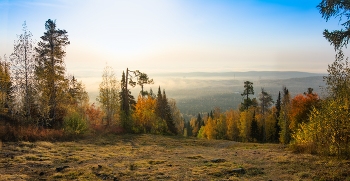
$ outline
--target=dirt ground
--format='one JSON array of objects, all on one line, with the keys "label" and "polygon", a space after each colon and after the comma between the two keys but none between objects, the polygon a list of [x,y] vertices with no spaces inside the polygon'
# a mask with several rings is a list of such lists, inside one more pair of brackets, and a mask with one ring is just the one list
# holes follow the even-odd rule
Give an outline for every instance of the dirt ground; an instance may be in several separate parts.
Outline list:
[{"label": "dirt ground", "polygon": [[2,148],[0,152],[0,180],[273,180],[350,180],[350,161],[337,159],[332,157],[323,157],[307,154],[296,154],[291,152],[288,147],[277,144],[242,143],[224,140],[211,140],[173,136],[149,135],[148,134],[136,135],[112,135],[101,137],[89,137],[70,142],[2,142]]}]

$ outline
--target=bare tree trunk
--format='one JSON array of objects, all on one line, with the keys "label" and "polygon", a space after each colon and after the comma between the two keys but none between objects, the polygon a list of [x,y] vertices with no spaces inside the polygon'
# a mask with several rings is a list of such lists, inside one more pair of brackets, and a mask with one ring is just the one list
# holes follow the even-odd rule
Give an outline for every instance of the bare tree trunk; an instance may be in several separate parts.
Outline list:
[{"label": "bare tree trunk", "polygon": [[128,102],[129,104],[128,99],[128,87],[127,89],[128,83],[128,75],[129,71],[127,67],[126,74],[126,76],[125,85],[126,83],[125,88],[125,101],[124,105],[125,103],[125,109],[124,107],[126,115],[128,115],[129,109]]}]

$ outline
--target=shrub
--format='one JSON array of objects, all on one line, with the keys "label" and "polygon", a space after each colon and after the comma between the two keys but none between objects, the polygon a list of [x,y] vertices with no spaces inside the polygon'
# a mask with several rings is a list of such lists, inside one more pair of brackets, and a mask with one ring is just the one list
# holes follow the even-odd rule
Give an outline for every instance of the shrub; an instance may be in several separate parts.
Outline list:
[{"label": "shrub", "polygon": [[73,134],[77,135],[80,134],[84,134],[87,132],[88,128],[87,124],[83,117],[83,116],[76,112],[73,112],[73,113],[69,115],[64,118],[64,131],[69,134]]},{"label": "shrub", "polygon": [[295,150],[304,150],[310,152],[316,152],[325,155],[333,155],[349,157],[350,155],[350,151],[349,153],[350,146],[349,142],[350,138],[350,118],[349,107],[346,102],[344,103],[340,100],[327,100],[322,105],[321,109],[314,109],[311,113],[309,122],[300,124],[297,132],[293,136],[296,145],[294,145]]}]

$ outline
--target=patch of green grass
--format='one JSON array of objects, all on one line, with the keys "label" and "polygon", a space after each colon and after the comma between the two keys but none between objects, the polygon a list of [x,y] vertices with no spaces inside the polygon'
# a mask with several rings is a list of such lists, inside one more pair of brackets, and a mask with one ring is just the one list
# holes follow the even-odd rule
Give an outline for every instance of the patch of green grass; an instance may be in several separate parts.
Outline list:
[{"label": "patch of green grass", "polygon": [[195,159],[204,158],[200,155],[197,155],[195,156],[187,156],[185,157],[191,159]]}]

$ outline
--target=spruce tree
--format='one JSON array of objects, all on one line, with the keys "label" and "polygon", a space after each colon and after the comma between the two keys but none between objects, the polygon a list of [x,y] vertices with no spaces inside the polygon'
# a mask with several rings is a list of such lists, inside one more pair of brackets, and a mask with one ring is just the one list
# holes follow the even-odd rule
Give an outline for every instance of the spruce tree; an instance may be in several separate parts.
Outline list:
[{"label": "spruce tree", "polygon": [[177,130],[172,116],[170,107],[168,103],[168,100],[166,96],[165,90],[163,90],[163,94],[162,103],[163,104],[165,120],[167,124],[167,126],[170,132],[174,134],[177,134]]},{"label": "spruce tree", "polygon": [[279,138],[279,134],[281,130],[281,129],[278,123],[279,122],[279,118],[281,109],[281,97],[280,90],[278,96],[276,103],[275,107],[276,107],[275,123],[275,130],[276,130],[274,135],[275,135],[274,137],[276,142],[278,142]]},{"label": "spruce tree", "polygon": [[256,141],[260,140],[258,125],[257,123],[255,111],[253,113],[253,119],[251,123],[251,127],[250,128],[252,141],[256,140]]},{"label": "spruce tree", "polygon": [[156,113],[158,116],[159,117],[163,120],[165,119],[164,109],[163,102],[163,98],[160,87],[159,85],[157,96],[157,106]]},{"label": "spruce tree", "polygon": [[119,113],[121,120],[122,126],[126,131],[130,132],[132,129],[132,123],[130,117],[130,111],[134,109],[134,105],[136,105],[136,102],[134,96],[131,95],[131,92],[128,88],[127,90],[126,81],[126,76],[124,71],[123,70],[121,81],[120,83],[121,89],[120,93],[119,91],[120,109],[120,113]]}]

